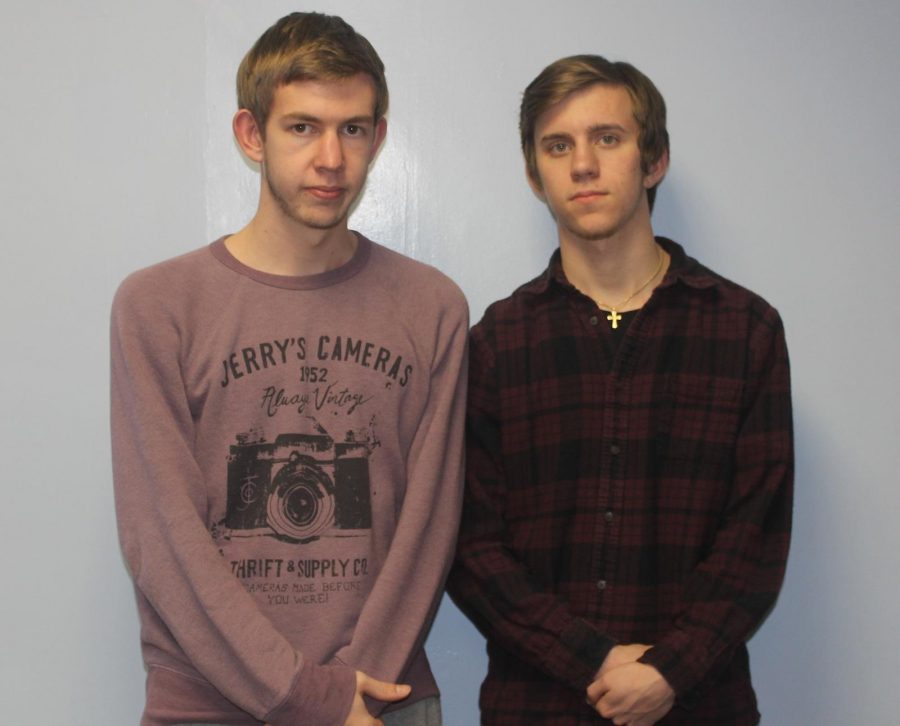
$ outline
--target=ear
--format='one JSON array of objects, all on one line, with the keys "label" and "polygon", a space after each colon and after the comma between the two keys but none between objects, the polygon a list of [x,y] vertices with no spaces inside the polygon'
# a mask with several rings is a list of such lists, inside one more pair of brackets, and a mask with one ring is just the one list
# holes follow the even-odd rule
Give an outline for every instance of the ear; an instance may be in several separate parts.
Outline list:
[{"label": "ear", "polygon": [[532,175],[527,162],[526,162],[525,167],[526,179],[533,192],[541,201],[546,203],[546,198],[540,178]]},{"label": "ear", "polygon": [[647,174],[644,175],[643,185],[645,189],[649,189],[660,183],[666,174],[669,166],[669,153],[667,149],[662,154],[658,160],[653,164]]},{"label": "ear", "polygon": [[251,112],[247,109],[239,109],[234,117],[232,124],[234,136],[243,153],[252,161],[260,164],[263,159],[264,144],[263,135],[256,120]]}]

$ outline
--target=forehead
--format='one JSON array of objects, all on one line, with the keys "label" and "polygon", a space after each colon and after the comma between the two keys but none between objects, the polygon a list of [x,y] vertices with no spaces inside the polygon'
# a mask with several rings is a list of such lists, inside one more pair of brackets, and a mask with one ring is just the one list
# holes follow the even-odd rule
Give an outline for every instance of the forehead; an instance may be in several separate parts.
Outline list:
[{"label": "forehead", "polygon": [[539,139],[549,134],[566,133],[575,133],[582,130],[599,126],[619,126],[628,130],[638,130],[632,97],[624,86],[604,83],[595,84],[571,93],[538,116],[535,126],[535,138]]},{"label": "forehead", "polygon": [[310,115],[320,118],[354,118],[373,115],[376,95],[374,82],[368,74],[360,73],[349,77],[334,79],[310,79],[296,80],[277,87],[272,100],[271,117],[288,115]]}]

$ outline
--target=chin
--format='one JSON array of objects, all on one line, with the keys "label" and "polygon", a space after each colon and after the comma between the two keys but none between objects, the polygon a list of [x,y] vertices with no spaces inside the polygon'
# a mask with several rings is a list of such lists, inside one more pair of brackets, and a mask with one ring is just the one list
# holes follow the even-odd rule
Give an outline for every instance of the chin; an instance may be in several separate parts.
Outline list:
[{"label": "chin", "polygon": [[577,238],[586,242],[591,242],[605,240],[615,235],[617,228],[603,227],[584,227],[573,225],[567,228],[569,232]]},{"label": "chin", "polygon": [[296,222],[312,229],[325,230],[332,229],[341,225],[347,217],[346,212],[328,215],[317,215],[298,210],[290,216]]}]

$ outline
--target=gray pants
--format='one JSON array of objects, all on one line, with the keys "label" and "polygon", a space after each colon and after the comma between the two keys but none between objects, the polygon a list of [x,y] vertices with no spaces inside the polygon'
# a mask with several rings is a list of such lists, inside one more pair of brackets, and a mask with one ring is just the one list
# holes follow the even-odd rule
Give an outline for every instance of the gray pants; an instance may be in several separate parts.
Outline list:
[{"label": "gray pants", "polygon": [[[439,697],[429,697],[408,706],[383,715],[382,720],[386,726],[442,726],[442,715]],[[225,726],[215,724],[185,723],[178,726]]]},{"label": "gray pants", "polygon": [[382,715],[381,719],[386,726],[442,726],[442,715],[439,697],[429,697],[403,708]]}]

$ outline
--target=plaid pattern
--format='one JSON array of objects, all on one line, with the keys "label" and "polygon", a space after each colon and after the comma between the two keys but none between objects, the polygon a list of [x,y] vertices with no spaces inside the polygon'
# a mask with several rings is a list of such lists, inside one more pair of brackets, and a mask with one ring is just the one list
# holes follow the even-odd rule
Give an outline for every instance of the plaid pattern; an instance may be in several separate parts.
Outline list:
[{"label": "plaid pattern", "polygon": [[604,313],[565,280],[557,250],[546,273],[490,307],[471,335],[466,498],[457,560],[449,585],[452,596],[488,638],[489,671],[480,696],[484,724],[595,724],[605,722],[584,704],[584,691],[613,644],[639,642],[655,646],[641,659],[659,669],[678,694],[676,707],[660,724],[754,724],[759,718],[750,679],[745,640],[773,605],[783,577],[789,542],[792,502],[793,452],[788,360],[782,324],[776,311],[759,297],[704,268],[670,240],[656,238],[673,259],[666,277],[633,321],[616,349]]}]

